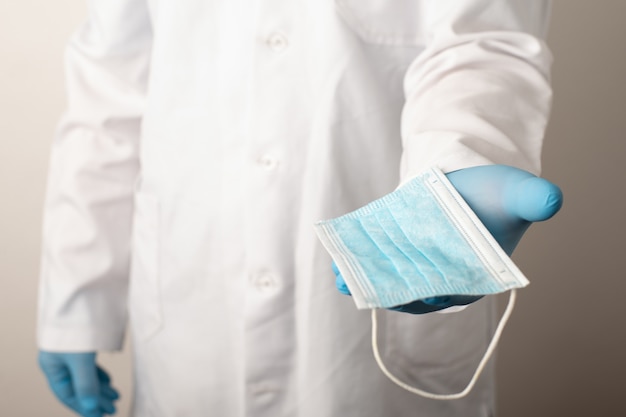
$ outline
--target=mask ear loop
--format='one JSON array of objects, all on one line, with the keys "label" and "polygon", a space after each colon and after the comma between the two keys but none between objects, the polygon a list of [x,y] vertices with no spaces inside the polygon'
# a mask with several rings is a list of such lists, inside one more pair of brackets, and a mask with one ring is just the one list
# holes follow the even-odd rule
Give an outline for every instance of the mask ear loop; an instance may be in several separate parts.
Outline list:
[{"label": "mask ear loop", "polygon": [[452,400],[464,397],[471,391],[484,369],[496,348],[504,328],[512,313],[515,303],[517,290],[513,289],[510,294],[507,306],[497,326],[491,341],[486,350],[474,374],[465,389],[457,393],[449,394],[439,394],[431,393],[409,385],[399,379],[387,369],[382,360],[379,352],[377,340],[377,320],[376,309],[372,309],[372,347],[375,359],[382,372],[394,383],[408,391],[426,398],[437,400]]}]

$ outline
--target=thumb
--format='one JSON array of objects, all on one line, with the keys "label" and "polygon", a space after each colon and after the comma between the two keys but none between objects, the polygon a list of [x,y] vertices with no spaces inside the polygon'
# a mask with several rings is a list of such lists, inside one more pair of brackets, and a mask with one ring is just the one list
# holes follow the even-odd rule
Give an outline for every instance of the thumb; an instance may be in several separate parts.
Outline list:
[{"label": "thumb", "polygon": [[94,353],[87,353],[83,354],[77,354],[69,364],[70,371],[76,397],[78,404],[83,412],[90,413],[99,410],[99,399],[100,387]]},{"label": "thumb", "polygon": [[562,205],[563,199],[562,193],[559,187],[547,180],[537,177],[530,177],[520,181],[516,186],[509,189],[505,195],[504,205],[507,212],[520,218],[532,222],[543,221],[548,219],[558,212]]}]

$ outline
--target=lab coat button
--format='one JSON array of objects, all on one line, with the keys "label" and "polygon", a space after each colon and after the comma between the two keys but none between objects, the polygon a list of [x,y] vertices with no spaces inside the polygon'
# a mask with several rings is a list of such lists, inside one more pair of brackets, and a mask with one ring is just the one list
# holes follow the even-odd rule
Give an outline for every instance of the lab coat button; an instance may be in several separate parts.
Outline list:
[{"label": "lab coat button", "polygon": [[264,383],[256,383],[258,384],[253,384],[250,388],[250,392],[255,396],[261,396],[270,394],[274,394],[276,391],[276,387],[270,384]]},{"label": "lab coat button", "polygon": [[260,158],[259,157],[258,163],[265,169],[269,171],[276,169],[278,165],[278,161],[270,156],[266,155],[265,155]]},{"label": "lab coat button", "polygon": [[269,273],[263,273],[258,276],[254,283],[257,289],[261,290],[270,289],[276,286],[277,285],[277,281],[274,275],[273,275]]},{"label": "lab coat button", "polygon": [[280,52],[284,50],[288,45],[288,38],[284,35],[280,33],[273,33],[267,38],[266,42],[269,48],[276,52]]}]

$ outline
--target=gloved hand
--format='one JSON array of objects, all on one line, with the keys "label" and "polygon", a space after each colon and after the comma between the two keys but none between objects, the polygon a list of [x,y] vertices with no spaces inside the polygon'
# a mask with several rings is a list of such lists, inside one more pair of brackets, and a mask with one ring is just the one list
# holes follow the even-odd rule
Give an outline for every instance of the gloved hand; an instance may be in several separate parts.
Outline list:
[{"label": "gloved hand", "polygon": [[44,351],[40,351],[38,359],[40,367],[45,375],[52,391],[62,403],[83,417],[101,417],[105,414],[114,414],[116,410],[113,402],[120,398],[118,393],[111,385],[109,375],[97,365],[95,360],[96,352],[76,353],[60,353]]},{"label": "gloved hand", "polygon": [[[490,165],[463,169],[449,173],[446,176],[507,254],[511,255],[521,238],[532,222],[546,220],[552,217],[562,206],[562,193],[557,186],[526,171],[505,165]],[[482,297],[450,295],[445,297],[433,297],[392,308],[390,310],[419,314],[440,310],[456,305],[467,305]],[[335,273],[337,289],[343,294],[351,295],[334,262],[332,266]]]}]

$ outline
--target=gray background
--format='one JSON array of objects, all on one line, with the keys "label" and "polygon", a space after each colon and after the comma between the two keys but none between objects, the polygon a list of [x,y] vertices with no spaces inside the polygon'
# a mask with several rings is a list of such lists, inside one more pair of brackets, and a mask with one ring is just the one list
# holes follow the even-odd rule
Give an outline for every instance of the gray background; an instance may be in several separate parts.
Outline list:
[{"label": "gray background", "polygon": [[[570,0],[555,3],[549,41],[556,59],[554,70],[555,103],[544,154],[544,176],[561,186],[565,195],[565,207],[552,221],[532,226],[513,257],[533,283],[521,292],[518,305],[502,340],[498,360],[500,417],[620,415],[624,413],[621,390],[626,372],[626,333],[623,324],[626,308],[621,298],[626,291],[626,274],[623,267],[626,205],[623,165],[626,152],[626,23],[626,2]],[[63,45],[84,15],[84,3],[78,0],[0,0],[0,414],[10,416],[70,416],[53,398],[37,368],[34,332],[42,201],[50,139],[63,106],[63,83],[61,63]],[[127,410],[131,386],[128,347],[123,354],[101,354],[101,362],[110,370],[123,393],[122,410]]]}]

